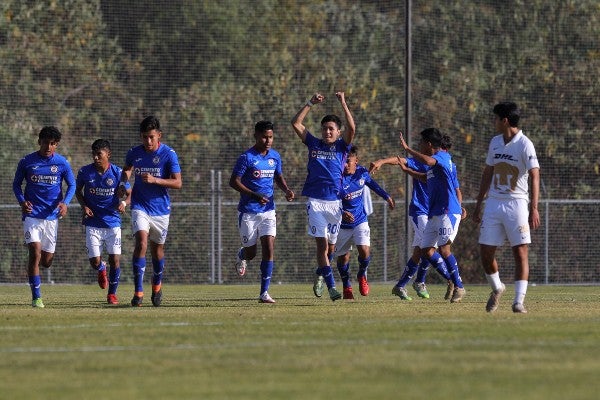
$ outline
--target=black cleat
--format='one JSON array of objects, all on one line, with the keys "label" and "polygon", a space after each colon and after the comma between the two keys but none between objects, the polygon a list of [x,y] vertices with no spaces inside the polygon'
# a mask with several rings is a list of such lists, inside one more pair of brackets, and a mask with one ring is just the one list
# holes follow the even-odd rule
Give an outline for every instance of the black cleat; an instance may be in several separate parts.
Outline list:
[{"label": "black cleat", "polygon": [[151,299],[153,306],[157,307],[161,305],[162,299],[162,289],[158,289],[160,290],[156,292],[152,292]]}]

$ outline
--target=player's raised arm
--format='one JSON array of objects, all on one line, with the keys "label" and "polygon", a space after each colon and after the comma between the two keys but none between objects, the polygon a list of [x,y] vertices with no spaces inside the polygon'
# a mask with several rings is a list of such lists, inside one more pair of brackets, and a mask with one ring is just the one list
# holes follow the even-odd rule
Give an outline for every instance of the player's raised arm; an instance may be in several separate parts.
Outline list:
[{"label": "player's raised arm", "polygon": [[345,93],[342,91],[340,91],[335,94],[342,106],[344,113],[346,121],[346,128],[343,134],[343,139],[346,144],[351,144],[353,140],[355,135],[356,129],[355,123],[352,115],[347,105],[345,97]]},{"label": "player's raised arm", "polygon": [[324,96],[316,92],[303,106],[296,114],[293,118],[291,122],[293,129],[300,139],[304,142],[306,137],[307,132],[306,128],[303,123],[303,121],[313,105],[321,103],[325,100]]},{"label": "player's raised arm", "polygon": [[380,159],[370,163],[369,169],[369,173],[373,174],[374,173],[378,171],[384,165],[402,165],[402,163],[406,163],[405,159],[399,156],[392,156],[394,157],[389,157],[384,159]]}]

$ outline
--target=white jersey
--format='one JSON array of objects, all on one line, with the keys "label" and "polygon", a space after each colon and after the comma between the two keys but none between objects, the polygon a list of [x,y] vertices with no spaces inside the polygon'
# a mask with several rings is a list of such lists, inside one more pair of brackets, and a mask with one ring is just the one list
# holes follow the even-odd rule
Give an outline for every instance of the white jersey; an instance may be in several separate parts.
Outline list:
[{"label": "white jersey", "polygon": [[525,136],[520,129],[509,143],[505,144],[502,135],[495,136],[491,141],[489,146],[486,164],[493,167],[493,176],[488,195],[489,197],[499,199],[529,199],[528,190],[528,171],[534,168],[539,168],[539,165],[534,146],[530,139]]}]

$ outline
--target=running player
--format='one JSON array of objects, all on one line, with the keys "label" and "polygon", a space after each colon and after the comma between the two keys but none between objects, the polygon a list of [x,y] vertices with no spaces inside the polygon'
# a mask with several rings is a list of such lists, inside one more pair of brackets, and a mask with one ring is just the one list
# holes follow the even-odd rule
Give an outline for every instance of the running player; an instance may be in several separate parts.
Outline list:
[{"label": "running player", "polygon": [[[524,303],[527,290],[529,273],[528,246],[531,242],[531,229],[537,229],[540,225],[538,206],[539,197],[540,169],[534,145],[523,133],[519,126],[520,110],[513,101],[496,104],[493,110],[495,117],[495,128],[499,135],[493,137],[490,143],[474,214],[475,222],[481,222],[479,241],[482,261],[487,280],[492,288],[492,292],[486,305],[486,311],[492,312],[497,309],[501,295],[505,290],[505,286],[500,280],[495,252],[498,246],[502,246],[506,239],[510,242],[515,263],[515,295],[511,309],[516,313],[527,313]],[[483,217],[480,217],[482,203],[487,194]],[[529,195],[529,177],[531,177],[531,195]]]},{"label": "running player", "polygon": [[317,250],[317,266],[313,288],[314,295],[321,298],[326,283],[330,297],[333,301],[341,299],[342,295],[336,290],[334,277],[330,264],[330,257],[333,253],[341,221],[341,188],[342,174],[346,158],[355,134],[355,124],[351,113],[346,103],[344,92],[337,92],[336,96],[342,106],[346,121],[346,130],[342,133],[342,121],[337,115],[327,115],[321,119],[321,139],[314,137],[302,123],[313,105],[322,103],[326,98],[320,93],[315,93],[297,113],[291,121],[294,131],[308,148],[307,177],[301,194],[308,197],[307,205],[308,223],[308,234],[315,238]]},{"label": "running player", "polygon": [[252,260],[257,254],[257,242],[260,238],[262,253],[262,260],[260,265],[261,275],[261,284],[259,296],[259,303],[275,303],[268,291],[274,266],[274,247],[276,232],[276,218],[274,198],[274,181],[284,193],[287,201],[292,201],[295,196],[293,191],[289,189],[282,173],[282,165],[281,158],[278,152],[272,148],[274,125],[269,121],[260,121],[255,124],[255,130],[254,134],[255,142],[254,146],[247,150],[238,158],[233,170],[229,183],[231,187],[240,193],[238,227],[243,247],[239,250],[235,266],[238,274],[243,277],[246,272],[247,260]]},{"label": "running player", "polygon": [[[98,272],[98,285],[104,290],[108,285],[107,304],[118,304],[118,299],[116,295],[120,277],[121,234],[121,214],[125,212],[126,205],[130,203],[131,192],[129,182],[126,182],[127,199],[120,200],[117,194],[122,169],[110,162],[111,148],[109,141],[102,139],[95,140],[91,147],[94,162],[83,167],[78,172],[76,182],[76,197],[81,207],[82,213],[82,223],[86,228],[86,246],[91,267]],[[103,245],[108,253],[109,272],[107,278],[106,263],[101,257]]]},{"label": "running player", "polygon": [[135,236],[135,246],[132,258],[135,291],[131,302],[132,306],[141,306],[143,301],[143,280],[146,264],[146,253],[149,242],[153,268],[151,301],[154,306],[160,306],[162,299],[162,277],[164,269],[164,245],[168,231],[170,212],[170,204],[169,189],[178,189],[182,187],[181,171],[176,152],[172,148],[161,142],[162,134],[159,120],[153,116],[148,116],[140,124],[139,128],[142,144],[132,148],[127,152],[119,189],[119,196],[123,197],[127,191],[125,185],[134,171],[135,175],[131,198],[132,230]]},{"label": "running player", "polygon": [[456,193],[453,175],[454,164],[448,152],[441,150],[442,138],[441,132],[434,128],[428,128],[421,132],[420,152],[414,150],[409,147],[400,133],[400,140],[403,148],[417,160],[430,167],[427,173],[427,188],[429,196],[428,213],[428,219],[424,229],[421,245],[421,256],[427,258],[434,267],[440,261],[437,257],[436,247],[444,261],[454,287],[450,301],[453,303],[460,302],[466,293],[460,277],[458,263],[451,251],[451,245],[456,237],[462,214],[461,205]]},{"label": "running player", "polygon": [[[68,206],[75,192],[75,179],[69,163],[66,158],[55,152],[63,135],[56,127],[46,126],[41,129],[38,136],[39,150],[26,156],[19,161],[13,181],[13,191],[21,207],[25,240],[28,247],[29,256],[28,261],[28,278],[32,296],[32,307],[44,308],[41,294],[41,281],[39,266],[50,269],[54,256],[58,230],[58,220],[67,214]],[[67,190],[63,198],[62,187],[64,181],[67,185]],[[26,183],[24,193],[21,187],[24,179]]]},{"label": "running player", "polygon": [[367,271],[370,261],[370,230],[367,213],[365,209],[364,198],[365,186],[371,189],[388,203],[391,210],[395,207],[394,199],[372,178],[366,168],[358,164],[358,148],[353,145],[350,149],[344,168],[342,184],[342,220],[336,244],[335,255],[337,259],[337,268],[343,283],[343,299],[354,299],[349,271],[350,267],[349,262],[352,244],[357,245],[359,268],[357,274],[357,280],[359,284],[359,291],[362,296],[366,296],[370,293],[367,277]]}]

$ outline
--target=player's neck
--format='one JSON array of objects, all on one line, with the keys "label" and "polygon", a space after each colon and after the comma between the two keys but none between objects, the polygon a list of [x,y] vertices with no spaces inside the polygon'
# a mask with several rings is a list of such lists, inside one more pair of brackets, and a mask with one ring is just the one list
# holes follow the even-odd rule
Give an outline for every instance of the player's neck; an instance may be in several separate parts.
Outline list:
[{"label": "player's neck", "polygon": [[517,134],[520,130],[518,127],[509,127],[502,133],[503,137],[505,143],[509,143]]},{"label": "player's neck", "polygon": [[94,164],[95,169],[98,173],[103,174],[109,169],[110,163],[108,163],[99,165]]}]

